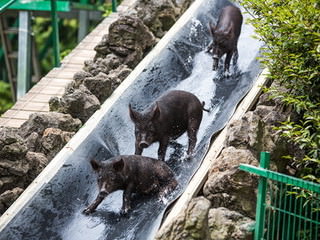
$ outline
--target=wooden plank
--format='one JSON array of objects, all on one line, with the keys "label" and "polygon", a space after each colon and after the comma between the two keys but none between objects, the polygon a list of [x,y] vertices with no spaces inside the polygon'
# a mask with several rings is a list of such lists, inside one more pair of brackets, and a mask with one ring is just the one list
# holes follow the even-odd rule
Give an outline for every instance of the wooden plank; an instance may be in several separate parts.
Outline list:
[{"label": "wooden plank", "polygon": [[18,119],[26,120],[30,118],[29,117],[32,113],[36,113],[34,111],[30,111],[16,110],[11,110],[11,109],[7,111],[1,116],[3,118]]},{"label": "wooden plank", "polygon": [[[192,178],[185,191],[176,202],[163,223],[159,231],[161,231],[171,224],[172,224],[176,217],[185,210],[188,204],[194,196],[195,197],[206,181],[208,172],[212,168],[213,164],[222,150],[224,145],[224,142],[227,136],[227,127],[225,127],[217,137],[212,144],[206,156],[198,170]],[[268,71],[266,68],[261,74],[255,83],[252,88],[246,96],[241,102],[237,108],[235,112],[229,121],[230,122],[237,120],[242,118],[246,112],[252,108],[259,96],[262,90],[260,87],[265,85],[267,81],[266,74],[267,76]]]},{"label": "wooden plank", "polygon": [[0,126],[11,127],[15,128],[19,128],[25,121],[25,120],[18,119],[14,119],[0,118]]},{"label": "wooden plank", "polygon": [[73,81],[70,79],[54,78],[44,77],[46,78],[42,78],[37,84],[38,85],[42,85],[54,87],[65,87],[70,83]]},{"label": "wooden plank", "polygon": [[38,94],[29,93],[27,94],[21,98],[20,97],[19,101],[26,102],[31,102],[44,103],[48,103],[51,97],[57,96],[55,95],[42,94],[36,93]]},{"label": "wooden plank", "polygon": [[49,107],[48,103],[34,102],[25,102],[19,101],[10,109],[15,110],[19,110],[30,111],[43,112],[47,112],[49,111]]}]

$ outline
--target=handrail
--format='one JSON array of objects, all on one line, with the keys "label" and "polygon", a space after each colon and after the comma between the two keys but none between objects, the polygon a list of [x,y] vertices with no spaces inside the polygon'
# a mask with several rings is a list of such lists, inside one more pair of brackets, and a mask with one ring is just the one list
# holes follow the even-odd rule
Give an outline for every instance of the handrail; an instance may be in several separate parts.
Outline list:
[{"label": "handrail", "polygon": [[4,10],[7,8],[17,0],[10,0],[2,6],[0,6],[0,13],[3,9]]},{"label": "handrail", "polygon": [[303,180],[298,178],[283,174],[275,172],[259,167],[252,166],[247,164],[241,164],[239,168],[242,170],[264,177],[268,179],[269,179],[283,183],[288,184],[294,185],[301,188],[319,193],[320,193],[320,184],[315,183]]}]

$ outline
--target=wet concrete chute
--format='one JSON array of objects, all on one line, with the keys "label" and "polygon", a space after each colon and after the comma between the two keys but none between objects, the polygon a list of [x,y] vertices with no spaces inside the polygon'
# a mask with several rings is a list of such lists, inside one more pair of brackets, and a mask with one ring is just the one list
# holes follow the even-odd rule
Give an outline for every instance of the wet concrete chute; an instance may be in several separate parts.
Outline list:
[{"label": "wet concrete chute", "polygon": [[[237,67],[231,66],[232,77],[224,77],[222,70],[216,72],[212,71],[212,58],[205,50],[211,39],[208,29],[208,22],[216,22],[220,9],[232,3],[225,0],[196,0],[193,4],[157,45],[136,68],[103,105],[89,120],[22,195],[2,217],[0,221],[0,240],[19,239],[66,239],[70,240],[131,239],[152,239],[159,227],[166,209],[169,204],[181,195],[204,158],[210,146],[212,136],[224,127],[232,115],[237,105],[250,89],[262,70],[257,59],[262,43],[252,37],[254,28],[244,22],[238,44],[239,56]],[[205,108],[211,109],[209,113],[204,112],[198,135],[198,140],[194,156],[190,159],[186,159],[187,139],[186,133],[168,146],[166,161],[175,173],[180,186],[166,199],[160,200],[154,197],[136,195],[133,200],[132,209],[126,217],[120,217],[119,214],[122,203],[122,191],[114,192],[108,196],[93,214],[86,216],[81,211],[95,198],[98,191],[96,181],[96,177],[89,164],[89,159],[105,160],[118,154],[134,154],[134,126],[129,117],[128,106],[130,102],[139,112],[167,91],[173,89],[186,90],[196,95],[200,100],[205,102]],[[154,144],[142,153],[147,156],[157,157],[158,144]],[[249,17],[242,8],[244,20]]]}]

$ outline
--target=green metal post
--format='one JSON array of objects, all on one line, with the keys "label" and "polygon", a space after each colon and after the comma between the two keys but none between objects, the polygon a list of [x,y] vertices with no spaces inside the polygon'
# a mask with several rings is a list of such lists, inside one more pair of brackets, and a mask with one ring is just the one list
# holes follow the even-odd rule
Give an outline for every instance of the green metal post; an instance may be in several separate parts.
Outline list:
[{"label": "green metal post", "polygon": [[112,12],[116,12],[117,10],[116,11],[117,5],[117,1],[116,0],[112,0]]},{"label": "green metal post", "polygon": [[59,38],[58,21],[57,10],[56,0],[51,0],[51,15],[52,21],[53,39],[54,58],[54,66],[56,67],[60,66],[60,57]]},{"label": "green metal post", "polygon": [[[265,211],[266,192],[267,186],[267,178],[263,177],[260,177],[258,187],[257,205],[256,212],[256,224],[254,238],[256,240],[261,240],[263,239]],[[270,154],[267,152],[261,152],[260,157],[260,167],[263,168],[268,169],[270,164]]]}]

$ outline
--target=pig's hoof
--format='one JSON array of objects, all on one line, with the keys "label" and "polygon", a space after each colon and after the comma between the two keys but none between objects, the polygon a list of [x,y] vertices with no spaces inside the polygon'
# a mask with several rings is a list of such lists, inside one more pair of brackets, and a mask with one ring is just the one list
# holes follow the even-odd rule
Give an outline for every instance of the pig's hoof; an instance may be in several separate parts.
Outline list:
[{"label": "pig's hoof", "polygon": [[89,208],[84,209],[82,212],[84,213],[82,214],[88,215],[94,212],[95,211]]},{"label": "pig's hoof", "polygon": [[121,209],[120,214],[120,216],[124,217],[127,216],[128,212],[128,209]]},{"label": "pig's hoof", "polygon": [[231,75],[232,75],[230,71],[225,71],[224,73],[224,77],[229,78],[227,77],[231,77]]}]

